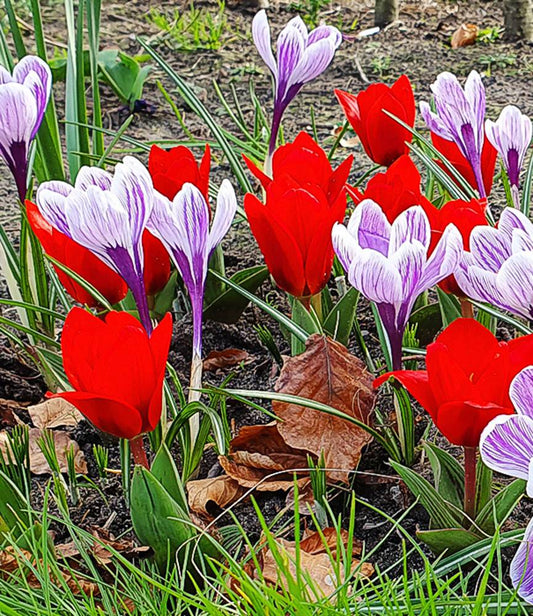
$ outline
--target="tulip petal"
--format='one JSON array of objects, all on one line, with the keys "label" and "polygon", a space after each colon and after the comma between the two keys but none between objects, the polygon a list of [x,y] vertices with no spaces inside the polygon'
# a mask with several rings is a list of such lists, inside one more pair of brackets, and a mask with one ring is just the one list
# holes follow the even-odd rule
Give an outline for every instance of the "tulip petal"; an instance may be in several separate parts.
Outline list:
[{"label": "tulip petal", "polygon": [[[480,452],[484,463],[493,470],[506,475],[526,480],[530,479],[530,469],[533,459],[533,418],[519,415],[502,415],[494,418],[485,428],[480,439]],[[528,482],[528,495],[532,496],[533,485]]]},{"label": "tulip petal", "polygon": [[74,406],[96,427],[100,430],[119,438],[130,439],[142,433],[142,420],[139,411],[134,407],[129,406],[119,401],[94,394],[82,392],[66,392],[56,395]]},{"label": "tulip petal", "polygon": [[373,384],[374,388],[378,387],[391,377],[393,377],[404,386],[407,390],[431,416],[432,418],[436,417],[437,410],[438,406],[429,383],[428,375],[427,371],[421,371],[402,370],[387,373],[375,379]]},{"label": "tulip petal", "polygon": [[481,435],[487,424],[496,417],[503,415],[512,415],[514,411],[497,405],[481,405],[474,402],[464,401],[464,394],[461,399],[449,402],[440,406],[437,415],[434,419],[436,425],[442,434],[453,444],[465,447],[478,447]]}]

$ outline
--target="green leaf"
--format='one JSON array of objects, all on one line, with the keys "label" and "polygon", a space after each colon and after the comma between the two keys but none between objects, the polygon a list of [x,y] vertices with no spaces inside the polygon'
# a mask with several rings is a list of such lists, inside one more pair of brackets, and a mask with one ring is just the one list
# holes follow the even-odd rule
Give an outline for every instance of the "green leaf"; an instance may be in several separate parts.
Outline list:
[{"label": "green leaf", "polygon": [[421,346],[426,346],[431,343],[442,328],[443,321],[440,303],[431,303],[419,308],[412,313],[408,321],[412,325],[416,324],[418,326],[416,332],[417,337]]},{"label": "green leaf", "polygon": [[196,531],[192,524],[188,515],[154,476],[144,467],[136,466],[131,484],[130,495],[130,510],[132,522],[135,533],[142,544],[150,546],[154,552],[154,559],[161,571],[165,571],[176,555],[181,565],[186,551],[180,549],[196,535]]},{"label": "green leaf", "polygon": [[461,317],[461,310],[459,302],[455,296],[446,293],[437,286],[437,291],[442,318],[442,323],[445,328],[456,319]]},{"label": "green leaf", "polygon": [[[218,322],[230,324],[234,323],[238,320],[249,303],[250,300],[239,291],[228,285],[224,284],[224,291],[219,295],[211,299],[206,298],[206,305],[204,305],[204,317]],[[268,269],[264,266],[254,266],[235,273],[229,280],[236,285],[250,293],[254,294],[263,282],[268,278],[269,274]],[[206,284],[214,277],[210,272],[207,278]]]},{"label": "green leaf", "polygon": [[486,533],[491,534],[495,532],[496,527],[503,523],[508,516],[512,511],[524,493],[526,486],[526,481],[521,479],[517,479],[497,493],[495,497],[487,502],[478,514],[475,520],[475,525],[480,528]]},{"label": "green leaf", "polygon": [[421,504],[426,510],[430,517],[431,521],[431,525],[433,529],[438,529],[457,528],[461,526],[463,515],[462,511],[458,511],[450,505],[449,501],[445,500],[429,482],[412,470],[394,461],[390,461],[391,465],[400,476],[414,496],[418,498]]},{"label": "green leaf", "polygon": [[[308,311],[298,299],[291,297],[292,317],[292,321],[306,331],[310,335],[317,333],[322,333],[322,328],[314,314]],[[301,341],[297,336],[291,335],[291,355],[294,356],[301,354],[305,351],[305,342]]]},{"label": "green leaf", "polygon": [[482,537],[474,532],[461,528],[444,528],[444,529],[421,531],[417,531],[417,537],[423,542],[438,556],[445,551],[452,554],[475,544],[479,542]]},{"label": "green leaf", "polygon": [[16,537],[22,535],[29,527],[31,523],[31,519],[28,509],[29,506],[24,496],[14,483],[2,472],[0,472],[0,536],[9,533]]},{"label": "green leaf", "polygon": [[184,489],[176,466],[167,446],[163,443],[159,449],[155,457],[151,467],[151,473],[161,484],[184,511],[188,513],[188,504]]},{"label": "green leaf", "polygon": [[453,456],[431,443],[425,442],[424,447],[433,470],[435,487],[441,496],[446,500],[452,503],[460,509],[463,507],[464,493],[464,471],[462,467]]},{"label": "green leaf", "polygon": [[176,296],[177,277],[178,275],[176,270],[174,270],[164,288],[157,294],[154,306],[152,311],[154,315],[162,318],[167,312],[171,312],[173,303]]},{"label": "green leaf", "polygon": [[326,317],[323,324],[323,329],[335,339],[346,346],[348,345],[350,335],[353,327],[356,314],[359,297],[359,291],[352,287],[345,294],[333,307]]},{"label": "green leaf", "polygon": [[105,50],[98,53],[98,68],[105,82],[111,87],[122,103],[132,108],[136,100],[142,98],[142,93],[145,82],[151,69],[150,66],[140,68],[140,63],[134,58],[118,50]]}]

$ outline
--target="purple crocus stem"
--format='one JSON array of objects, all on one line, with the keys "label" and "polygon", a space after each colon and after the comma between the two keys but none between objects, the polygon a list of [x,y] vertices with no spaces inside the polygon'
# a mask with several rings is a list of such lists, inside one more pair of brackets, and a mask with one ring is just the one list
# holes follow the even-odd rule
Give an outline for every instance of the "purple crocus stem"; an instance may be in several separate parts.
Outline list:
[{"label": "purple crocus stem", "polygon": [[377,304],[378,311],[380,315],[383,325],[388,337],[390,348],[392,368],[393,371],[402,369],[403,341],[404,328],[400,331],[396,325],[395,320],[395,311],[387,304]]},{"label": "purple crocus stem", "polygon": [[269,144],[268,154],[265,160],[264,169],[265,174],[271,177],[272,171],[272,158],[274,153],[276,149],[277,141],[279,131],[284,109],[283,107],[275,107],[273,114]]}]

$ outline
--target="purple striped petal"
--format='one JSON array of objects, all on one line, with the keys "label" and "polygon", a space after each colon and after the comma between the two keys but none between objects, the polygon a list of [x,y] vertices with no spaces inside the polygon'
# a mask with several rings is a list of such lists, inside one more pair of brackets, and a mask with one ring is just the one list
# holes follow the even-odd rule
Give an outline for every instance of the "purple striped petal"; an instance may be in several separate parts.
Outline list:
[{"label": "purple striped petal", "polygon": [[0,85],[10,83],[16,81],[11,74],[5,67],[0,65]]},{"label": "purple striped petal", "polygon": [[35,124],[32,131],[31,140],[35,136],[41,124],[51,94],[52,78],[51,72],[47,63],[37,56],[24,56],[15,67],[13,73],[13,77],[17,82],[22,84],[30,90],[35,98],[37,109],[37,115]]},{"label": "purple striped petal", "polygon": [[501,230],[486,226],[478,226],[473,229],[469,241],[470,247],[470,251],[477,265],[491,272],[497,272],[512,253],[510,237]]},{"label": "purple striped petal", "polygon": [[389,255],[391,255],[405,243],[419,242],[424,248],[426,252],[430,242],[431,231],[428,218],[421,206],[413,206],[401,213],[392,224],[389,247]]},{"label": "purple striped petal", "polygon": [[515,253],[522,251],[533,251],[533,237],[524,231],[519,229],[514,231],[512,241],[512,252]]},{"label": "purple striped petal", "polygon": [[389,262],[399,273],[402,285],[402,299],[406,298],[408,304],[415,301],[418,294],[417,291],[421,281],[426,263],[427,253],[426,249],[419,243],[404,243],[393,255],[389,257]]},{"label": "purple striped petal", "polygon": [[208,251],[208,259],[216,247],[221,241],[228,231],[235,215],[237,207],[237,201],[234,189],[229,180],[225,179],[222,183],[217,198],[217,206],[208,238],[207,253]]},{"label": "purple striped petal", "polygon": [[523,539],[510,565],[510,576],[514,587],[518,589],[519,596],[529,603],[533,603],[533,518],[527,526]]},{"label": "purple striped petal", "polygon": [[110,190],[112,185],[112,174],[98,167],[83,166],[78,173],[75,182],[75,188],[81,190],[87,190],[89,186],[96,186],[103,190]]},{"label": "purple striped petal", "polygon": [[66,197],[72,192],[73,188],[68,183],[59,181],[49,181],[40,185],[37,191],[36,202],[41,213],[47,222],[63,233],[70,236],[69,228],[66,216]]},{"label": "purple striped petal", "polygon": [[32,132],[36,122],[37,116],[37,108],[35,100],[30,90],[22,85],[14,82],[0,86],[0,148],[4,157],[11,157],[12,148],[13,144],[20,143],[24,144],[26,152],[32,137]]},{"label": "purple striped petal", "polygon": [[336,49],[339,47],[342,41],[342,33],[336,28],[332,26],[320,25],[309,33],[308,40],[308,47],[320,40],[326,39],[330,39]]},{"label": "purple striped petal", "polygon": [[496,278],[499,293],[503,296],[513,312],[521,315],[529,319],[533,318],[533,253],[527,252],[519,252],[508,259],[502,266]]},{"label": "purple striped petal", "polygon": [[511,239],[515,230],[519,229],[524,231],[533,237],[533,223],[529,220],[527,216],[520,211],[513,208],[504,208],[500,217],[498,224],[498,230]]},{"label": "purple striped petal", "polygon": [[528,366],[516,375],[510,385],[509,395],[518,414],[530,418],[533,422],[533,366]]},{"label": "purple striped petal", "polygon": [[533,485],[531,472],[533,457],[533,418],[517,415],[500,415],[492,420],[485,428],[480,439],[480,452],[484,463],[493,470],[506,475],[526,480],[528,481],[527,492],[529,496],[533,496]]},{"label": "purple striped petal", "polygon": [[424,101],[419,104],[420,113],[429,130],[446,140],[450,141],[454,141],[454,136],[450,131],[446,124],[441,120],[439,116],[432,111],[430,105]]},{"label": "purple striped petal", "polygon": [[348,231],[356,240],[359,247],[363,249],[367,248],[378,251],[383,255],[387,255],[389,251],[389,246],[391,226],[380,206],[372,200],[367,199],[362,201],[356,208],[351,216],[347,227]]},{"label": "purple striped petal", "polygon": [[[306,45],[306,38],[299,27],[289,25],[295,20],[291,20],[287,26],[283,29],[278,38],[277,45],[278,77],[277,101],[280,102],[284,100],[292,81],[292,75],[304,56]],[[307,29],[305,31],[307,36]]]},{"label": "purple striped petal", "polygon": [[339,223],[335,223],[332,230],[332,242],[334,250],[345,271],[349,272],[352,261],[355,259],[358,251],[358,246],[354,237],[350,234],[345,226]]},{"label": "purple striped petal", "polygon": [[424,272],[417,289],[417,295],[430,288],[448,276],[456,272],[462,257],[463,251],[463,247],[462,236],[455,226],[450,224],[446,228],[441,238],[437,244],[427,262]]},{"label": "purple striped petal", "polygon": [[256,47],[263,60],[271,72],[275,79],[277,79],[278,75],[277,65],[271,47],[271,39],[270,28],[265,10],[260,10],[255,16],[252,23],[252,36]]},{"label": "purple striped petal", "polygon": [[150,174],[144,165],[134,157],[126,156],[121,163],[116,165],[111,188],[112,193],[115,194],[127,213],[129,221],[129,233],[134,244],[140,241],[153,207],[154,197],[153,183]]},{"label": "purple striped petal", "polygon": [[328,39],[322,39],[307,47],[301,60],[291,76],[289,83],[290,86],[297,84],[302,85],[311,81],[324,72],[328,67],[333,59],[336,49],[332,40]]},{"label": "purple striped petal", "polygon": [[518,187],[520,171],[523,165],[526,153],[532,139],[532,121],[516,107],[508,104],[502,111],[496,123],[487,119],[485,127],[487,138],[497,150],[503,160],[511,185]]},{"label": "purple striped petal", "polygon": [[358,252],[357,258],[353,260],[348,275],[350,283],[364,295],[367,299],[379,303],[395,304],[401,302],[404,297],[401,277],[398,271],[383,254],[374,250],[365,249]]},{"label": "purple striped petal", "polygon": [[501,292],[497,284],[498,275],[480,267],[471,261],[466,264],[466,260],[469,255],[466,253],[463,257],[463,263],[459,265],[454,275],[459,286],[466,296],[476,300],[493,304],[504,310],[512,310],[506,298]]}]

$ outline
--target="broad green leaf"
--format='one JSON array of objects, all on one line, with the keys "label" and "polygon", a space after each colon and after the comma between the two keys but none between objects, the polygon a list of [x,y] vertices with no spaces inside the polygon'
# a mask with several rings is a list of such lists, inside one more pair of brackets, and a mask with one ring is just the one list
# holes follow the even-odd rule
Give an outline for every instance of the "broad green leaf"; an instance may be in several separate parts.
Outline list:
[{"label": "broad green leaf", "polygon": [[414,471],[394,461],[390,461],[390,464],[403,480],[413,495],[419,499],[420,503],[426,510],[430,516],[432,529],[440,529],[457,528],[461,527],[463,515],[462,511],[457,511],[449,502],[443,498],[429,482]]},{"label": "broad green leaf", "polygon": [[184,511],[188,513],[188,507],[187,500],[176,465],[165,443],[163,443],[159,449],[155,457],[151,467],[151,473],[161,484]]},{"label": "broad green leaf", "polygon": [[411,325],[417,324],[416,334],[421,346],[426,346],[431,343],[442,328],[443,324],[441,305],[438,303],[431,303],[419,308],[412,313],[409,319]]},{"label": "broad green leaf", "polygon": [[446,551],[450,554],[453,554],[479,542],[482,536],[471,531],[461,528],[446,528],[444,529],[421,531],[417,531],[417,537],[427,545],[428,545],[434,554],[439,555]]},{"label": "broad green leaf", "polygon": [[459,509],[463,507],[464,493],[464,470],[457,460],[447,452],[439,448],[432,443],[426,442],[423,447],[427,454],[433,471],[435,487],[441,496],[446,500],[454,504]]},{"label": "broad green leaf", "polygon": [[437,291],[442,318],[442,323],[445,328],[456,319],[461,317],[461,311],[459,302],[455,296],[446,293],[437,286]]},{"label": "broad green leaf", "polygon": [[29,506],[23,494],[17,487],[4,473],[0,472],[0,535],[8,533],[16,537],[24,533],[31,523],[30,515],[28,510]]},{"label": "broad green leaf", "polygon": [[[204,308],[204,317],[218,322],[231,324],[236,322],[240,317],[247,306],[250,300],[239,291],[229,285],[224,285],[224,289],[222,293],[210,300],[207,298]],[[239,271],[233,274],[229,280],[250,293],[254,294],[263,282],[268,278],[269,274],[268,269],[264,266],[256,266]],[[214,277],[209,273],[207,281]]]},{"label": "broad green leaf", "polygon": [[499,525],[507,518],[523,495],[526,487],[526,481],[521,479],[517,479],[497,493],[494,498],[488,501],[478,514],[475,520],[475,525],[482,529],[486,533],[492,534]]},{"label": "broad green leaf", "polygon": [[[310,335],[314,333],[322,333],[322,328],[315,314],[308,311],[299,300],[295,298],[291,298],[292,316],[292,321],[302,328]],[[301,341],[297,336],[291,335],[291,355],[294,356],[301,354],[305,351],[305,342]]]},{"label": "broad green leaf", "polygon": [[476,476],[476,512],[480,511],[491,501],[491,494],[493,474],[491,469],[490,469],[485,465],[480,456],[477,461]]},{"label": "broad green leaf", "polygon": [[339,300],[333,307],[324,320],[323,327],[324,331],[331,335],[336,340],[347,346],[354,323],[359,297],[359,292],[354,288],[350,288]]}]

